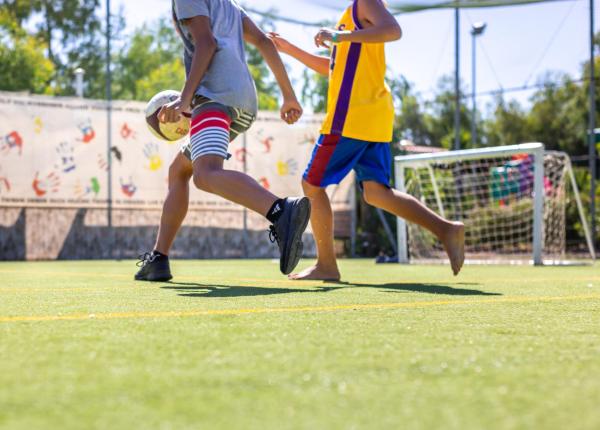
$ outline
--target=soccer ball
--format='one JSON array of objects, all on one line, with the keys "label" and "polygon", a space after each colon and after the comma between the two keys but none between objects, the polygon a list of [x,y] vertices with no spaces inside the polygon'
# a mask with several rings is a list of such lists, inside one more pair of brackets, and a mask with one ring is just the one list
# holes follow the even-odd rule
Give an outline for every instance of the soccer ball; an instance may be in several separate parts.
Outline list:
[{"label": "soccer ball", "polygon": [[180,92],[173,90],[166,90],[155,95],[148,103],[145,111],[146,121],[149,128],[153,135],[160,139],[171,142],[179,140],[187,136],[190,128],[190,114],[183,114],[178,122],[174,123],[161,123],[158,118],[158,114],[164,105],[173,101],[180,97]]}]

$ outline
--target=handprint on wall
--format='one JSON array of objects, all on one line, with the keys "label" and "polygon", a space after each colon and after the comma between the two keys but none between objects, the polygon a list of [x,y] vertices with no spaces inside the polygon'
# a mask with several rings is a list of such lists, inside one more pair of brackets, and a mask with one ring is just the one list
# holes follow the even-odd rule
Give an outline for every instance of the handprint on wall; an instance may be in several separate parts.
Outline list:
[{"label": "handprint on wall", "polygon": [[7,177],[2,176],[1,173],[1,168],[0,171],[0,193],[4,192],[2,191],[10,192],[11,186],[10,182]]},{"label": "handprint on wall", "polygon": [[299,145],[303,145],[308,144],[313,145],[315,144],[317,139],[316,136],[310,133],[306,133],[303,137],[298,143]]},{"label": "handprint on wall", "polygon": [[274,140],[274,138],[272,137],[268,137],[266,138],[261,140],[262,145],[265,147],[265,153],[270,153],[271,151],[271,147]]},{"label": "handprint on wall", "polygon": [[74,171],[76,167],[74,156],[74,148],[72,144],[68,142],[62,142],[56,147],[56,151],[59,157],[59,162],[56,168],[63,171],[64,173],[68,173]]},{"label": "handprint on wall", "polygon": [[10,182],[7,177],[3,176],[2,177],[1,167],[0,165],[0,193],[4,192],[2,191],[10,192],[11,186]]},{"label": "handprint on wall", "polygon": [[271,188],[268,180],[266,177],[262,177],[258,179],[258,183],[264,188],[268,190]]},{"label": "handprint on wall", "polygon": [[0,177],[0,193],[4,192],[2,191],[10,192],[11,186],[10,182],[9,181],[6,177]]},{"label": "handprint on wall", "polygon": [[257,132],[258,139],[259,137],[260,142],[264,147],[264,153],[269,153],[271,152],[271,148],[274,141],[274,138],[271,136],[266,136],[264,135],[264,131],[265,130],[261,129]]},{"label": "handprint on wall", "polygon": [[287,161],[282,161],[280,159],[277,163],[277,171],[278,175],[282,176],[286,176],[293,175],[297,172],[298,168],[298,165],[296,160],[292,159],[288,159]]},{"label": "handprint on wall", "polygon": [[125,140],[132,139],[136,140],[136,134],[134,130],[130,128],[128,124],[127,123],[123,123],[120,132],[121,137]]},{"label": "handprint on wall", "polygon": [[124,195],[130,198],[134,196],[137,190],[137,186],[134,183],[132,177],[130,177],[128,183],[125,183],[122,178],[120,178],[121,190]]},{"label": "handprint on wall", "polygon": [[97,198],[101,188],[100,183],[97,177],[92,177],[87,185],[83,185],[79,180],[75,186],[75,198],[81,198],[88,195],[93,194]]},{"label": "handprint on wall", "polygon": [[108,171],[108,163],[105,157],[102,153],[99,153],[97,156],[97,161],[99,168],[103,171]]},{"label": "handprint on wall", "polygon": [[121,150],[116,146],[112,146],[114,147],[111,147],[111,152],[116,160],[121,163],[123,158]]},{"label": "handprint on wall", "polygon": [[39,134],[42,132],[43,128],[43,122],[41,118],[42,117],[36,116],[33,121],[34,123],[34,133]]},{"label": "handprint on wall", "polygon": [[10,152],[15,148],[20,156],[22,154],[23,144],[23,140],[21,136],[17,131],[13,131],[7,135],[3,137],[3,138],[0,142],[0,153],[6,154]]},{"label": "handprint on wall", "polygon": [[156,171],[160,169],[163,165],[163,161],[160,155],[159,150],[158,144],[150,142],[145,145],[143,150],[144,156],[149,160],[149,164],[145,167],[152,171]]},{"label": "handprint on wall", "polygon": [[85,144],[89,144],[95,138],[96,134],[91,122],[91,119],[87,119],[78,124],[79,131],[80,130],[82,134],[82,138],[77,140],[81,141]]},{"label": "handprint on wall", "polygon": [[246,149],[242,148],[240,149],[239,149],[234,152],[234,156],[237,161],[241,163],[245,163],[247,159],[248,156],[252,156],[251,155]]},{"label": "handprint on wall", "polygon": [[32,187],[37,197],[42,197],[50,192],[55,193],[59,191],[60,183],[60,178],[56,172],[52,172],[40,179],[38,172],[37,171],[35,177],[32,183]]}]

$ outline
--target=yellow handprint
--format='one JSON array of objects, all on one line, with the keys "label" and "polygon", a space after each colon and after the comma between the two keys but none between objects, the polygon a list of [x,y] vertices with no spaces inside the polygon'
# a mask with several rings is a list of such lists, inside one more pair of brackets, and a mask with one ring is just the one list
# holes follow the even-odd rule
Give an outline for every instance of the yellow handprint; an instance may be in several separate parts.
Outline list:
[{"label": "yellow handprint", "polygon": [[152,171],[156,171],[160,169],[163,165],[163,161],[159,153],[159,149],[157,144],[153,143],[147,143],[144,148],[144,156],[148,159],[149,163],[147,167]]},{"label": "yellow handprint", "polygon": [[40,134],[43,128],[43,122],[41,118],[41,117],[37,116],[39,117],[35,117],[34,122],[34,131],[36,134]]},{"label": "yellow handprint", "polygon": [[156,154],[149,157],[149,168],[152,172],[153,171],[159,170],[162,166],[163,162],[160,156],[161,155]]},{"label": "yellow handprint", "polygon": [[292,159],[290,159],[286,161],[281,161],[280,159],[277,163],[277,171],[278,175],[282,176],[286,176],[295,174],[298,166],[296,161]]}]

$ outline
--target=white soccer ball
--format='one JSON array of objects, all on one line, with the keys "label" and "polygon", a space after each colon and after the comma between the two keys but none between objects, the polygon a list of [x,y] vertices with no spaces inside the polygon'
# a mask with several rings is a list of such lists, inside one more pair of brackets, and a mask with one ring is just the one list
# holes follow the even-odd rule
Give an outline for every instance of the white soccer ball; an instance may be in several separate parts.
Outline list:
[{"label": "white soccer ball", "polygon": [[173,90],[166,90],[155,95],[148,103],[145,111],[146,121],[151,132],[158,138],[166,141],[173,142],[182,139],[188,135],[190,127],[190,117],[188,113],[181,116],[179,121],[175,123],[161,123],[158,118],[158,114],[164,105],[173,101],[180,97],[180,92]]}]

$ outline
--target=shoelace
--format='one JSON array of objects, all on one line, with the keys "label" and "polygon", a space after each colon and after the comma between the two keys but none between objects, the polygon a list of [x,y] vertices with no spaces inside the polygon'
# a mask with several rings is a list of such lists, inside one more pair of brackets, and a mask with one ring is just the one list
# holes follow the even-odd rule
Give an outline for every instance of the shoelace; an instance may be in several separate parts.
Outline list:
[{"label": "shoelace", "polygon": [[269,238],[272,243],[276,242],[279,243],[279,237],[274,226],[272,224],[269,228]]},{"label": "shoelace", "polygon": [[136,263],[137,267],[143,267],[148,264],[154,261],[155,257],[152,253],[147,252],[138,256],[139,261]]}]

